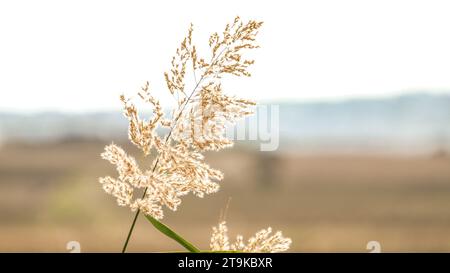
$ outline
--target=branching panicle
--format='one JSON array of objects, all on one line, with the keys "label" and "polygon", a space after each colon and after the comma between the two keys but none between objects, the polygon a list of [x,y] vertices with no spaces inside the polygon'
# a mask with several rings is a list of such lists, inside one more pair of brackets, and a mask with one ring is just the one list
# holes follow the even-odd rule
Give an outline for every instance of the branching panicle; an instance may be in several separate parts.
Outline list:
[{"label": "branching panicle", "polygon": [[[222,90],[221,75],[228,74],[239,76],[251,76],[247,69],[254,61],[242,58],[243,50],[258,48],[255,38],[262,23],[252,20],[245,23],[237,16],[233,23],[227,25],[221,36],[215,32],[210,38],[209,43],[211,50],[208,62],[204,57],[199,57],[196,47],[193,43],[193,25],[191,24],[185,37],[178,48],[171,62],[171,67],[164,75],[168,91],[177,99],[177,106],[170,117],[165,117],[160,103],[153,95],[147,81],[138,94],[139,98],[152,107],[152,116],[148,119],[141,119],[134,103],[122,95],[120,98],[123,104],[124,114],[129,123],[129,140],[147,155],[154,152],[156,158],[150,170],[141,171],[133,158],[128,156],[121,148],[113,144],[106,147],[102,157],[115,165],[119,174],[118,178],[105,177],[100,179],[106,192],[116,197],[120,206],[129,206],[133,210],[139,210],[157,219],[163,218],[163,205],[175,211],[181,202],[180,196],[192,193],[199,197],[219,191],[218,182],[223,179],[223,174],[206,164],[201,153],[207,150],[218,150],[232,146],[233,142],[225,137],[226,124],[231,124],[251,113],[254,102],[225,95]],[[195,85],[188,93],[186,86],[186,75],[191,69],[195,79]],[[133,192],[135,188],[145,188],[145,196],[133,199]],[[158,127],[168,127],[171,131],[164,137],[158,136]]]},{"label": "branching panicle", "polygon": [[[237,16],[232,23],[227,25],[222,33],[214,33],[209,37],[210,58],[199,57],[192,38],[193,30],[192,24],[172,59],[170,70],[163,74],[170,94],[177,100],[177,106],[167,118],[164,114],[160,102],[152,95],[148,81],[137,95],[153,109],[150,119],[141,119],[136,107],[131,100],[121,96],[125,116],[128,120],[129,126],[128,134],[131,142],[144,152],[145,157],[153,150],[156,156],[149,170],[141,171],[136,160],[115,144],[107,145],[101,157],[117,167],[118,177],[114,178],[108,176],[98,179],[105,191],[115,197],[119,206],[128,206],[133,211],[137,211],[122,252],[124,252],[140,211],[156,219],[162,219],[164,215],[163,206],[175,211],[181,203],[181,197],[190,193],[199,197],[219,191],[219,183],[223,178],[223,173],[210,167],[204,160],[203,152],[209,150],[217,151],[232,146],[233,141],[225,137],[226,124],[234,124],[240,119],[253,113],[254,102],[249,100],[227,95],[223,92],[221,81],[223,75],[244,76],[251,76],[248,69],[255,61],[243,57],[244,51],[258,48],[255,38],[262,23],[252,20],[245,23]],[[214,251],[263,252],[276,252],[287,251],[292,241],[282,236],[281,232],[272,233],[271,228],[260,230],[244,244],[243,237],[239,235],[234,243],[229,243],[227,224],[223,221],[213,228],[210,247]],[[195,81],[193,88],[187,93],[185,80],[188,69],[192,71]],[[169,132],[163,138],[156,130],[161,127],[169,128]],[[136,198],[134,193],[136,189],[145,191],[141,198]],[[168,234],[166,226],[162,232]],[[190,250],[199,251],[190,246]],[[175,238],[173,232],[169,236]]]}]

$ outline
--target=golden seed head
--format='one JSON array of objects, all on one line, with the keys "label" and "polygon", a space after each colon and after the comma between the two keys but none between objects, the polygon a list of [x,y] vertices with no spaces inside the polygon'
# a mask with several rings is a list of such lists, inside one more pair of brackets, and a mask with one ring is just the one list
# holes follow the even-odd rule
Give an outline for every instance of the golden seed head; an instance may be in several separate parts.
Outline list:
[{"label": "golden seed head", "polygon": [[[185,36],[172,59],[170,69],[163,74],[169,92],[177,100],[177,107],[166,117],[159,101],[152,93],[149,82],[145,83],[137,95],[144,102],[151,106],[152,114],[149,119],[141,118],[134,103],[123,95],[120,96],[124,115],[128,120],[128,133],[130,141],[144,152],[144,156],[155,153],[155,159],[150,169],[145,171],[140,169],[135,159],[126,154],[124,150],[114,144],[106,146],[101,156],[115,165],[118,172],[118,178],[104,177],[99,180],[106,192],[114,196],[120,206],[127,206],[134,210],[139,210],[158,219],[163,218],[163,205],[175,211],[181,202],[180,196],[192,193],[199,197],[216,192],[220,189],[218,182],[223,179],[223,174],[205,163],[202,152],[208,150],[219,150],[233,145],[233,141],[225,137],[226,124],[231,124],[253,112],[254,102],[248,100],[225,95],[222,90],[221,80],[223,75],[250,76],[248,69],[254,62],[243,57],[244,52],[258,47],[255,39],[262,22],[251,20],[245,23],[237,16],[232,24],[227,24],[222,34],[214,33],[209,38],[210,58],[205,58],[200,56],[193,42],[193,25],[191,24]],[[195,87],[187,93],[185,80],[188,69],[192,69],[195,80]],[[133,198],[134,189],[147,188],[146,195],[141,198]],[[157,129],[165,126],[170,132],[165,137],[160,135]]]},{"label": "golden seed head", "polygon": [[228,251],[251,252],[259,253],[264,252],[271,253],[287,251],[289,248],[292,242],[290,238],[283,237],[282,233],[279,231],[272,235],[272,229],[270,228],[260,230],[245,243],[244,244],[243,236],[238,235],[234,243],[230,244],[228,236],[228,229],[225,221],[221,221],[217,227],[213,227],[213,232],[211,237],[210,246],[211,250],[216,251]]}]

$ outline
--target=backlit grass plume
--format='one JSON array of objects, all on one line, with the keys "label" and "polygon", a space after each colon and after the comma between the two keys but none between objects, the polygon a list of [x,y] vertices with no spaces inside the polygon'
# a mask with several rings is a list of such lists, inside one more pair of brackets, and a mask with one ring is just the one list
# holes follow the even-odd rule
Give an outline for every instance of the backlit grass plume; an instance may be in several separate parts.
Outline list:
[{"label": "backlit grass plume", "polygon": [[268,253],[282,252],[288,250],[291,243],[291,239],[283,237],[282,233],[279,231],[272,235],[272,228],[263,229],[258,232],[245,243],[242,235],[238,235],[234,243],[229,243],[228,230],[225,220],[219,223],[217,227],[213,227],[213,232],[211,238],[210,246],[212,251],[224,252],[228,251],[241,252],[270,252]]},{"label": "backlit grass plume", "polygon": [[[139,213],[142,211],[154,226],[192,251],[198,250],[160,222],[164,215],[164,207],[175,211],[181,203],[181,198],[190,193],[199,197],[219,191],[219,181],[223,179],[222,172],[212,168],[205,162],[202,153],[209,150],[217,151],[232,146],[233,142],[225,137],[225,127],[252,113],[255,103],[249,100],[227,95],[223,92],[221,80],[224,75],[241,76],[250,77],[249,67],[255,62],[244,57],[245,52],[259,47],[255,39],[262,22],[252,20],[244,22],[238,16],[231,24],[227,24],[221,33],[213,33],[210,37],[208,43],[210,49],[207,55],[200,55],[193,41],[193,28],[192,24],[172,59],[170,68],[164,75],[168,92],[175,100],[175,106],[167,115],[163,110],[159,101],[154,95],[147,81],[138,93],[138,98],[148,105],[152,111],[150,117],[141,117],[134,101],[122,95],[120,98],[123,104],[124,114],[129,123],[128,133],[130,141],[140,149],[145,156],[151,155],[155,158],[151,165],[141,169],[136,160],[115,144],[107,145],[101,157],[115,165],[118,173],[117,177],[103,177],[99,179],[105,191],[115,197],[119,206],[125,206],[136,212],[135,217],[123,249],[125,251]],[[187,86],[187,74],[192,74],[194,81],[193,86]]]}]

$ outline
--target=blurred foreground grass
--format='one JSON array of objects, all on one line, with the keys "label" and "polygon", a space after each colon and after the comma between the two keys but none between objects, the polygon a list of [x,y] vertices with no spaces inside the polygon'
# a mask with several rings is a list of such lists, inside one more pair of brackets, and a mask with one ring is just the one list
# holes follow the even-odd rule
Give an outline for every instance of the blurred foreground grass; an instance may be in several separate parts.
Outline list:
[{"label": "blurred foreground grass", "polygon": [[[211,226],[217,223],[220,211],[226,205],[228,198],[232,199],[227,218],[231,236],[241,233],[246,237],[269,225],[293,239],[292,251],[351,251],[366,252],[365,246],[368,241],[376,240],[381,243],[383,251],[450,251],[450,159],[444,156],[434,157],[355,156],[346,155],[314,156],[260,152],[235,148],[225,152],[208,154],[207,159],[211,165],[224,171],[225,175],[220,192],[201,199],[190,196],[186,197],[177,213],[166,210],[164,222],[202,248],[208,248]],[[82,251],[120,251],[133,216],[129,210],[117,207],[114,200],[103,192],[97,181],[98,176],[116,175],[114,167],[98,157],[105,143],[93,141],[70,141],[70,142],[31,144],[10,144],[0,148],[0,251],[47,251],[66,252],[65,244],[70,240],[80,241]],[[181,250],[179,246],[154,230],[152,226],[141,217],[129,247],[130,251],[156,251]],[[133,147],[126,147],[131,151],[138,153]]]}]

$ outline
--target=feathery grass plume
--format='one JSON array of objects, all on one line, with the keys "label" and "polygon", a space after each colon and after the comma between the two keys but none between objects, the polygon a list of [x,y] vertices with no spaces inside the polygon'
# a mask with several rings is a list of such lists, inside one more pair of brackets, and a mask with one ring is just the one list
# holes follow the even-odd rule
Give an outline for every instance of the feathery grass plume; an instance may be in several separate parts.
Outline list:
[{"label": "feathery grass plume", "polygon": [[[255,102],[224,94],[221,83],[222,75],[251,76],[248,69],[255,61],[243,57],[245,51],[258,48],[255,38],[262,23],[252,20],[244,22],[237,16],[232,23],[226,25],[222,33],[213,33],[209,40],[210,56],[200,56],[192,40],[193,28],[192,24],[172,59],[170,71],[163,73],[169,93],[176,99],[176,106],[171,115],[165,115],[158,99],[154,97],[147,81],[138,94],[139,98],[149,105],[152,110],[151,118],[145,119],[140,117],[137,108],[131,99],[121,96],[125,116],[129,123],[128,139],[147,156],[152,153],[156,156],[149,170],[142,171],[134,158],[130,157],[124,150],[114,144],[106,146],[101,156],[117,167],[118,178],[103,177],[99,180],[106,192],[114,196],[120,206],[128,206],[134,211],[138,210],[156,219],[163,219],[163,206],[175,211],[181,202],[180,197],[192,193],[199,197],[219,191],[218,182],[223,179],[223,174],[218,170],[211,168],[204,160],[202,152],[209,150],[215,151],[232,146],[233,142],[225,137],[225,125],[234,123],[239,119],[252,113]],[[194,87],[187,89],[185,77],[190,69],[195,79]],[[168,133],[164,136],[158,134],[157,128],[168,128]],[[142,197],[135,196],[138,189],[143,189],[144,193]]]},{"label": "feathery grass plume", "polygon": [[249,252],[267,252],[271,253],[287,251],[292,243],[291,239],[283,237],[282,233],[278,231],[271,236],[272,230],[270,227],[266,229],[262,229],[249,239],[245,245],[242,235],[238,235],[234,243],[230,244],[228,236],[228,229],[225,220],[219,223],[217,227],[213,227],[213,232],[211,238],[210,247],[212,251],[226,251]]}]

